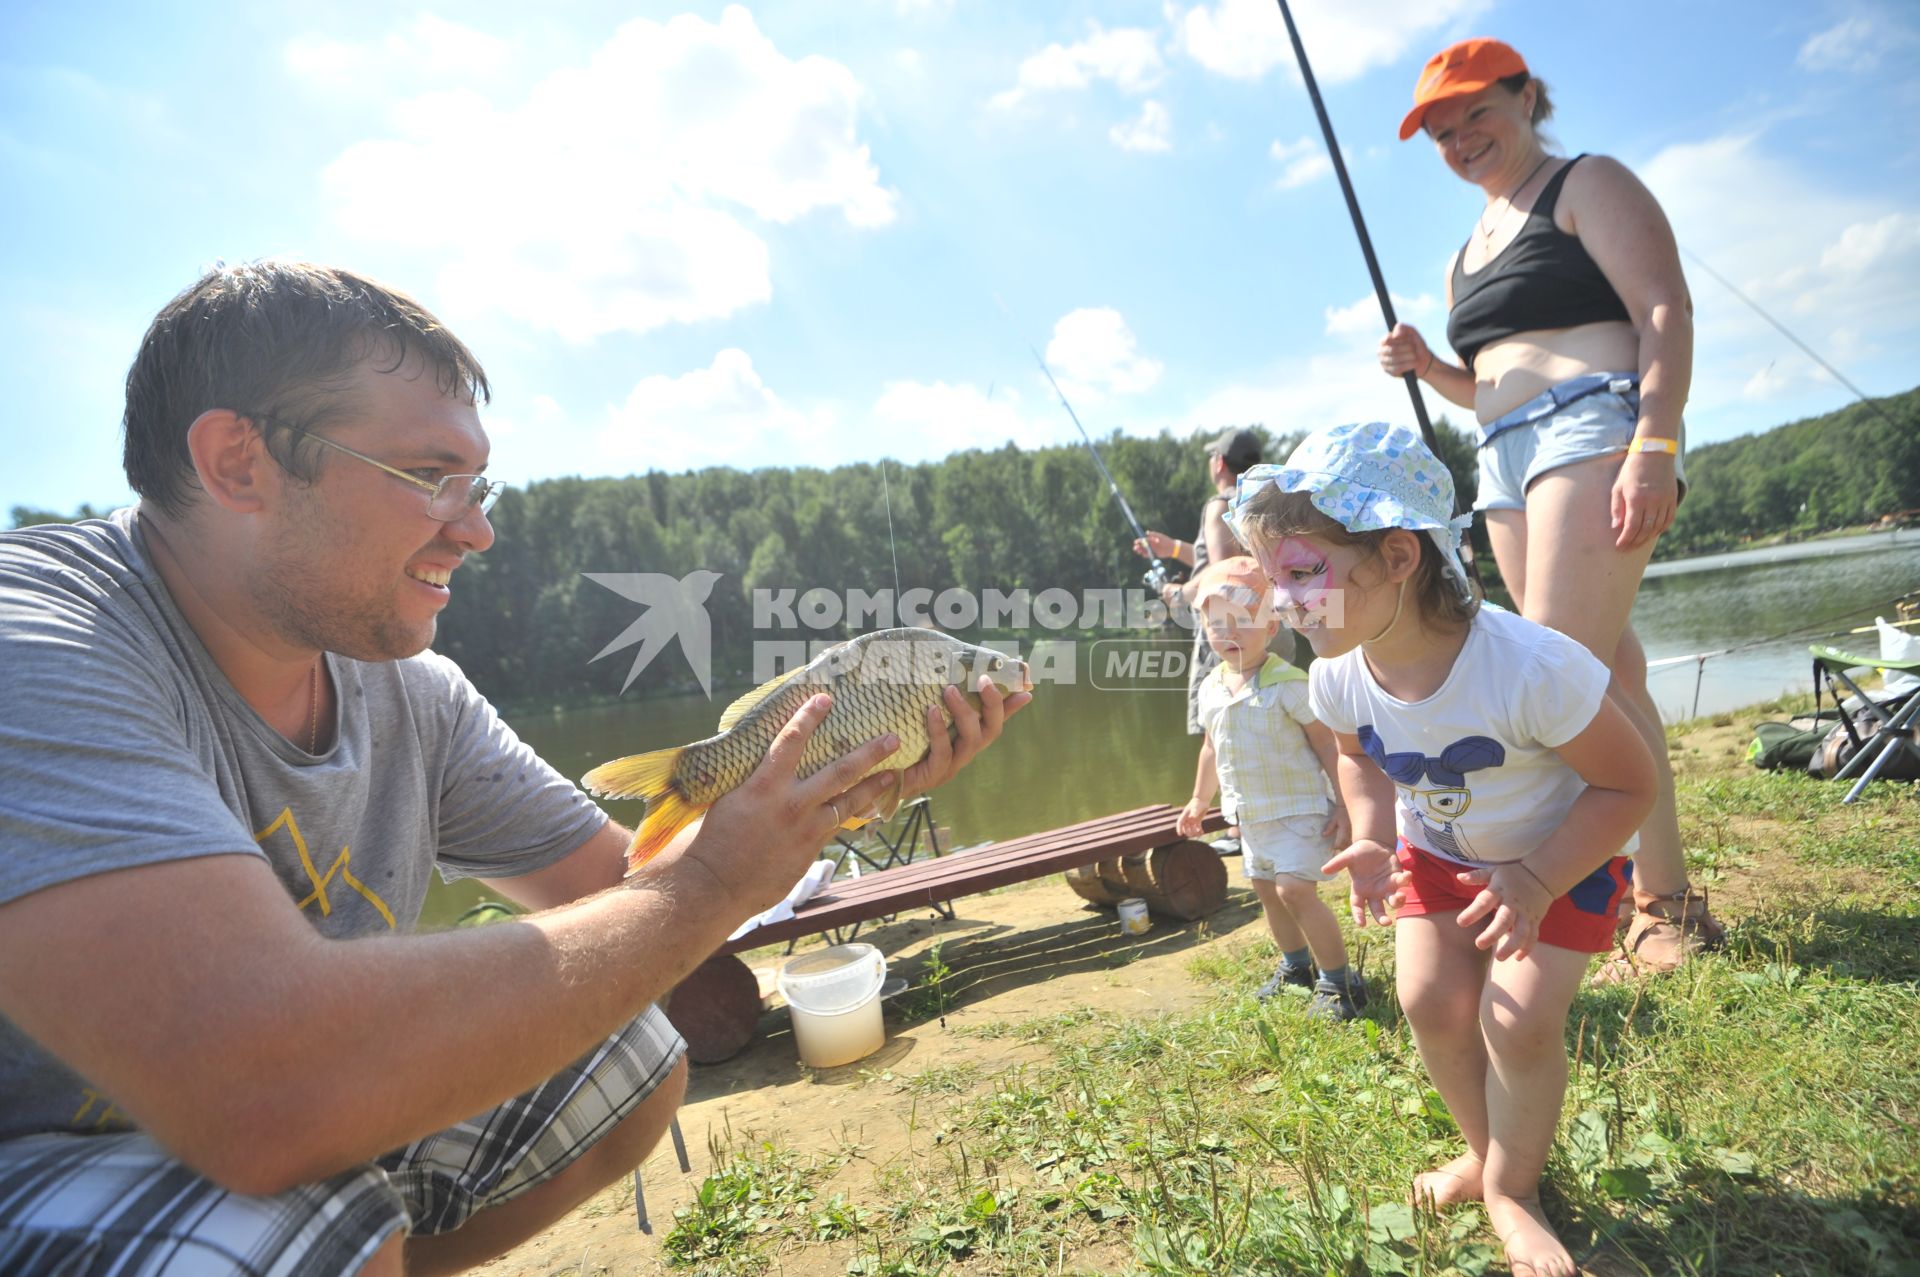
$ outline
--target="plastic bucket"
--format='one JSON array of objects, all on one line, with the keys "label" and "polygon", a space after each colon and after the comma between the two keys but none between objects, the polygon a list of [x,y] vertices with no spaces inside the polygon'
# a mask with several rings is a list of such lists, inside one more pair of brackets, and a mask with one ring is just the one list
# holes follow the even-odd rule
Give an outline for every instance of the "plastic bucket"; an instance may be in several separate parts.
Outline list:
[{"label": "plastic bucket", "polygon": [[1128,935],[1139,935],[1151,930],[1151,921],[1149,911],[1145,900],[1138,898],[1127,898],[1118,902],[1118,915],[1122,933]]},{"label": "plastic bucket", "polygon": [[884,956],[870,944],[845,944],[790,959],[777,976],[778,989],[789,1006],[796,1044],[802,1062],[823,1069],[849,1063],[877,1051],[885,1041],[879,994],[888,970]]}]

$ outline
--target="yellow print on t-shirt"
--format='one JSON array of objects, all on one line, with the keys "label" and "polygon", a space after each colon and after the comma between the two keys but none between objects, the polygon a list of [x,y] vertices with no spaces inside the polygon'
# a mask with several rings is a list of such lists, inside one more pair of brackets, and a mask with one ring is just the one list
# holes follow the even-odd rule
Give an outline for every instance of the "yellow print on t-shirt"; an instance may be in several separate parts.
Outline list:
[{"label": "yellow print on t-shirt", "polygon": [[283,808],[277,819],[255,835],[256,844],[263,844],[267,838],[284,827],[296,850],[302,867],[313,887],[313,891],[299,901],[297,907],[304,911],[309,905],[317,905],[321,916],[330,916],[333,908],[327,892],[336,876],[377,910],[391,930],[397,928],[394,915],[378,894],[355,876],[350,870],[350,848],[345,845],[323,876],[318,872],[307,843],[290,808]]}]

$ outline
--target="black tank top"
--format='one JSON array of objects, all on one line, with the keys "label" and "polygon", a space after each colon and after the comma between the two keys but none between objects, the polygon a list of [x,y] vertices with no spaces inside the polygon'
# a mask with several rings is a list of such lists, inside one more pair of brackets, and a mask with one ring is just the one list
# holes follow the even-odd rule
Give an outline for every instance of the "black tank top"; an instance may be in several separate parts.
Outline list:
[{"label": "black tank top", "polygon": [[1449,341],[1470,370],[1479,351],[1490,343],[1524,332],[1563,329],[1594,322],[1631,320],[1625,305],[1575,235],[1566,234],[1555,225],[1553,215],[1565,177],[1584,155],[1565,163],[1545,184],[1519,233],[1494,258],[1469,277],[1463,269],[1465,245],[1456,259],[1452,277],[1453,303],[1447,326]]}]

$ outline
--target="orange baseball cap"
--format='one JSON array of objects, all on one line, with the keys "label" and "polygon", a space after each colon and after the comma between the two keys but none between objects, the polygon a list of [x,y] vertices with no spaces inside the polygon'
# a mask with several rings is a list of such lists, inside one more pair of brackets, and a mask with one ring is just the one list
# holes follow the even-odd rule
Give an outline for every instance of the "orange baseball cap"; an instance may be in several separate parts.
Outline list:
[{"label": "orange baseball cap", "polygon": [[1472,38],[1449,46],[1427,62],[1415,87],[1413,108],[1403,119],[1399,132],[1400,140],[1408,140],[1422,127],[1425,114],[1431,105],[1443,100],[1475,94],[1510,76],[1529,73],[1521,54],[1503,42],[1489,38]]}]

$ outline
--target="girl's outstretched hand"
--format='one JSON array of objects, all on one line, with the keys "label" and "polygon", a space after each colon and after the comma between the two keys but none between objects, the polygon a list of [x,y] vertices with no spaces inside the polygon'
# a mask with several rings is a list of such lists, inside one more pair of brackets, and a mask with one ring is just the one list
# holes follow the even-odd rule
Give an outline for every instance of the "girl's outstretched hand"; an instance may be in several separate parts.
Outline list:
[{"label": "girl's outstretched hand", "polygon": [[1392,911],[1402,903],[1401,885],[1405,875],[1398,872],[1398,864],[1393,852],[1378,842],[1364,839],[1352,843],[1322,866],[1322,873],[1333,874],[1346,871],[1350,878],[1350,907],[1356,927],[1368,926],[1370,912],[1373,922],[1383,926],[1392,923]]},{"label": "girl's outstretched hand", "polygon": [[1482,888],[1477,896],[1458,916],[1458,923],[1465,928],[1489,920],[1475,940],[1475,946],[1483,950],[1492,949],[1495,959],[1524,958],[1539,940],[1540,923],[1555,899],[1539,878],[1517,861],[1456,874],[1459,883]]}]

